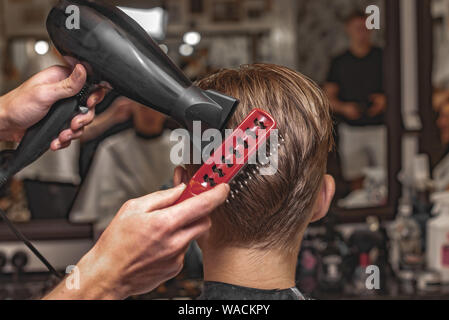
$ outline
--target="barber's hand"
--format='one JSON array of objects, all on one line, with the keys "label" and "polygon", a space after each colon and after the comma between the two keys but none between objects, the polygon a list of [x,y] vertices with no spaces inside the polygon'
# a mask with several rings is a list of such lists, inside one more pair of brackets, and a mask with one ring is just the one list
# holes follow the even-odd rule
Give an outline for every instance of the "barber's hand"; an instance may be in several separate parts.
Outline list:
[{"label": "barber's hand", "polygon": [[387,107],[387,100],[385,95],[383,94],[374,94],[370,96],[370,98],[373,104],[372,105],[369,109],[368,112],[369,117],[373,117],[381,114],[384,113]]},{"label": "barber's hand", "polygon": [[134,110],[139,104],[124,97],[118,97],[114,102],[105,112],[106,116],[110,117],[111,124],[119,124],[124,122],[128,120],[132,117]]},{"label": "barber's hand", "polygon": [[361,113],[359,106],[355,103],[344,103],[340,108],[340,112],[346,119],[351,120],[356,120],[360,119],[362,114]]},{"label": "barber's hand", "polygon": [[[0,137],[5,140],[20,141],[27,129],[41,120],[48,112],[54,103],[62,99],[72,97],[79,93],[85,84],[87,76],[86,69],[78,63],[73,70],[73,71],[66,67],[56,66],[51,67],[37,74],[17,88],[1,98],[0,109],[1,117]],[[90,110],[87,114],[79,115],[73,119],[70,129],[63,131],[55,141],[51,145],[51,150],[57,150],[66,147],[70,145],[71,140],[79,138],[82,134],[85,126],[92,122],[95,114],[94,109],[95,105],[104,99],[104,90],[100,89],[91,94],[88,100],[87,106]]]},{"label": "barber's hand", "polygon": [[155,193],[145,197],[129,201],[124,205],[91,251],[77,264],[80,271],[81,289],[68,295],[61,294],[64,288],[57,290],[58,294],[50,294],[47,299],[123,299],[133,295],[146,293],[154,289],[164,282],[174,277],[182,270],[185,254],[191,241],[196,239],[208,231],[211,225],[209,213],[222,204],[228,196],[229,190],[229,185],[220,185],[212,190],[174,206],[185,188],[185,183],[175,188],[165,191]]}]

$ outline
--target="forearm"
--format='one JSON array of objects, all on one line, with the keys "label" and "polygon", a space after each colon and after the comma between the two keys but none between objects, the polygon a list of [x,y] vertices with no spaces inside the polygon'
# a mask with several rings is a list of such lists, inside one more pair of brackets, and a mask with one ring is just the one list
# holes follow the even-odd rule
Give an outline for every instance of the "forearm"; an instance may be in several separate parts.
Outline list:
[{"label": "forearm", "polygon": [[343,113],[343,110],[346,103],[342,101],[337,98],[332,98],[331,96],[330,100],[331,108],[333,112],[339,114]]},{"label": "forearm", "polygon": [[17,141],[21,138],[20,137],[19,133],[15,131],[8,116],[8,112],[7,110],[10,103],[9,98],[10,100],[10,93],[3,96],[0,96],[0,140],[3,141]]},{"label": "forearm", "polygon": [[81,138],[81,142],[84,143],[97,138],[98,137],[103,133],[109,129],[115,124],[112,117],[106,113],[95,118],[92,124],[86,127],[83,135]]},{"label": "forearm", "polygon": [[331,108],[334,113],[338,113],[339,114],[343,113],[344,109],[345,103],[339,99],[339,86],[333,83],[326,83],[324,87],[325,92],[329,99]]},{"label": "forearm", "polygon": [[6,105],[6,96],[0,96],[0,132],[4,131],[7,129],[6,110],[5,111]]},{"label": "forearm", "polygon": [[[43,300],[121,300],[127,297],[122,286],[118,285],[111,281],[110,272],[107,268],[103,271],[97,267],[98,262],[95,258],[95,254],[89,252],[77,265],[75,270],[69,275],[54,289],[48,295],[43,298]],[[79,280],[79,288],[70,288],[76,280]],[[113,266],[109,268],[112,270]]]}]

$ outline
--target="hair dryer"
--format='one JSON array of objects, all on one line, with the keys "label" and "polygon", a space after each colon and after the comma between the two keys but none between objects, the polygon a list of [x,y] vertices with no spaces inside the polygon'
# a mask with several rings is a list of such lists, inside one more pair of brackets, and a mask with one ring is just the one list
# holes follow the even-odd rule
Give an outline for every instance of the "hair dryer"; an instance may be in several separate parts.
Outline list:
[{"label": "hair dryer", "polygon": [[[194,85],[135,21],[119,9],[103,2],[87,0],[61,0],[50,12],[47,21],[47,30],[54,44],[61,54],[78,60],[88,69],[88,82],[95,84],[106,82],[119,94],[152,108],[173,118],[191,132],[195,121],[201,121],[203,130],[210,128],[223,130],[238,104],[238,100],[214,91],[204,91]],[[88,111],[83,106],[89,91],[87,85],[84,91],[75,97],[60,101],[53,106],[47,116],[40,122],[28,130],[18,148],[14,151],[4,152],[0,157],[2,163],[0,167],[0,186],[4,184],[9,178],[36,160],[49,149],[52,140],[56,138],[60,132],[68,126],[75,115]],[[77,23],[70,25],[71,19],[79,19],[79,29]]]}]

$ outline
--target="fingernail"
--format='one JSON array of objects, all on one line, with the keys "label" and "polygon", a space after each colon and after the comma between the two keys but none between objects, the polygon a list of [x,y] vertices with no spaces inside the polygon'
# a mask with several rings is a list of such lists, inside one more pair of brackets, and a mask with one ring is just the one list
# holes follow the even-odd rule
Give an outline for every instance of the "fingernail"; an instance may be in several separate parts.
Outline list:
[{"label": "fingernail", "polygon": [[81,120],[79,121],[78,122],[78,127],[80,128],[84,126],[84,122]]},{"label": "fingernail", "polygon": [[75,80],[77,80],[81,77],[81,73],[79,69],[79,65],[76,65],[76,66],[73,72],[73,76]]},{"label": "fingernail", "polygon": [[58,149],[61,148],[61,144],[59,141],[55,143],[55,147]]},{"label": "fingernail", "polygon": [[74,137],[70,134],[68,135],[67,136],[67,140],[70,140]]},{"label": "fingernail", "polygon": [[185,183],[181,183],[181,184],[177,186],[177,189],[183,190],[187,188],[185,187],[187,187]]},{"label": "fingernail", "polygon": [[230,190],[230,186],[228,184],[224,183],[222,185],[224,189],[227,189],[225,190],[229,192]]}]

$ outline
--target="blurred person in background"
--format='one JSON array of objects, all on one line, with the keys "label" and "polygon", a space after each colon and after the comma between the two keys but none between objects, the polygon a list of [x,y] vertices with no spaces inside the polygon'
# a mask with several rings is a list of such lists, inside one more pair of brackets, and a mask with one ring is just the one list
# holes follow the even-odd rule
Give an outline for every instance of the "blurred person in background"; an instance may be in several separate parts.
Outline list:
[{"label": "blurred person in background", "polygon": [[123,102],[122,98],[119,98],[119,95],[112,90],[106,95],[104,100],[96,107],[96,116],[94,120],[94,124],[85,129],[85,134],[80,138],[81,144],[79,163],[79,170],[82,182],[86,178],[99,145],[107,138],[126,130],[133,128],[132,112],[132,104]]},{"label": "blurred person in background", "polygon": [[434,89],[432,99],[434,111],[439,112],[440,108],[449,100],[449,61],[447,58],[449,51],[449,1],[439,1],[443,6],[439,9],[442,9],[440,19],[435,18],[433,29],[434,45],[434,54],[432,76],[432,82]]},{"label": "blurred person in background", "polygon": [[180,67],[185,74],[190,80],[195,81],[204,77],[210,73],[214,70],[210,65],[208,60],[209,54],[209,50],[206,48],[201,48],[195,52],[192,56],[188,57],[184,57]]},{"label": "blurred person in background", "polygon": [[384,116],[387,104],[383,86],[383,49],[373,46],[372,37],[372,32],[366,28],[366,15],[361,12],[353,12],[345,21],[345,29],[350,41],[350,46],[348,50],[332,60],[330,69],[325,86],[325,90],[331,101],[332,109],[339,122],[338,129],[339,140],[338,147],[342,163],[343,178],[351,183],[353,191],[362,188],[364,178],[363,169],[367,167],[386,167],[386,128],[384,124]]},{"label": "blurred person in background", "polygon": [[86,178],[81,187],[70,214],[70,221],[75,222],[94,222],[97,235],[101,234],[111,221],[123,203],[132,198],[137,198],[169,186],[174,168],[170,161],[170,131],[165,129],[166,117],[160,113],[130,100],[126,98],[120,97],[115,100],[111,107],[104,112],[88,127],[82,139],[84,143],[97,137],[116,124],[132,118],[133,127],[115,134],[102,141],[94,155],[92,163]]},{"label": "blurred person in background", "polygon": [[441,159],[435,167],[433,171],[433,177],[435,184],[436,191],[445,191],[449,190],[449,101],[444,102],[446,103],[441,103],[439,109],[439,113],[437,121],[437,125],[440,133],[440,139],[442,144],[445,149],[444,153]]}]

